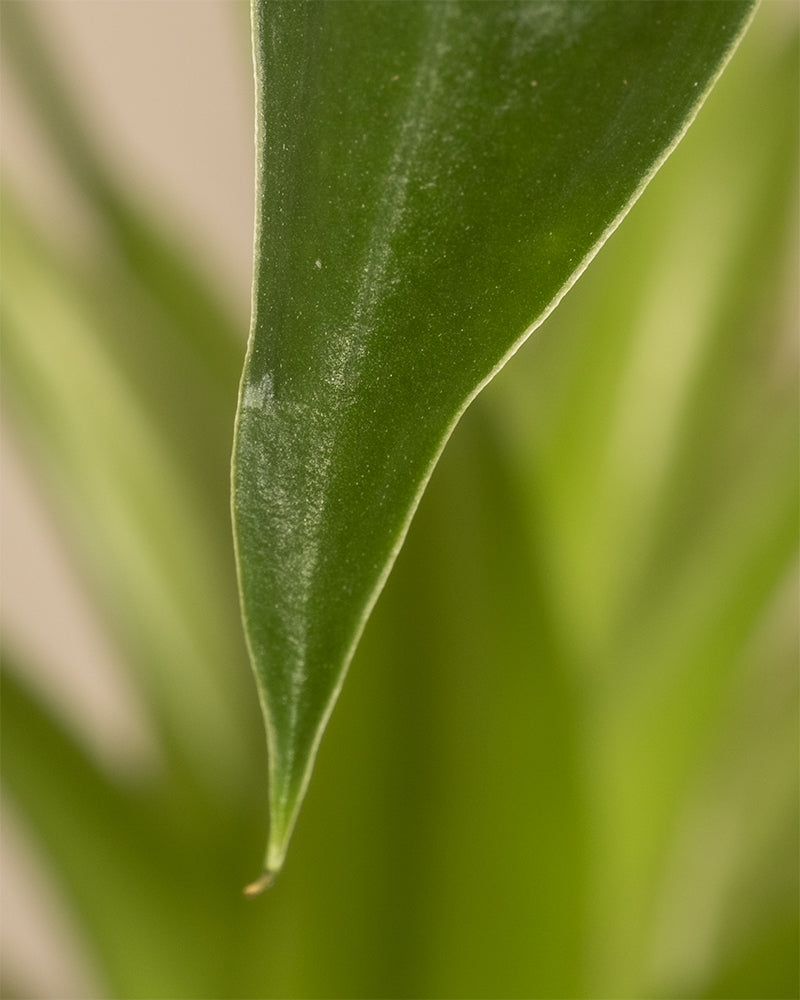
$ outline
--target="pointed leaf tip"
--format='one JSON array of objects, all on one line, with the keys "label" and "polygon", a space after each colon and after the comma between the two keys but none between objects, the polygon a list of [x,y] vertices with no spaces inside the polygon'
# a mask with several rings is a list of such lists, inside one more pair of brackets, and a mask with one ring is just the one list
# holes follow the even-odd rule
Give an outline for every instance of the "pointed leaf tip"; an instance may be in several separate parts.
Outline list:
[{"label": "pointed leaf tip", "polygon": [[257,879],[243,888],[243,895],[248,898],[254,898],[260,895],[273,885],[278,873],[277,871],[269,870],[264,870],[258,879]]}]

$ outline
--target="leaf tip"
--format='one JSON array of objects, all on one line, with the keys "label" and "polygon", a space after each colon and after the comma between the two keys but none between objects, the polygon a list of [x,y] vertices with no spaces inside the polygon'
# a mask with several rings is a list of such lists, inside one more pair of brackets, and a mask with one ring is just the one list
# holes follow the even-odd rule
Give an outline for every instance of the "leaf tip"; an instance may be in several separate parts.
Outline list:
[{"label": "leaf tip", "polygon": [[260,876],[256,880],[244,887],[243,892],[244,896],[248,898],[255,898],[272,886],[278,874],[278,870],[265,869]]}]

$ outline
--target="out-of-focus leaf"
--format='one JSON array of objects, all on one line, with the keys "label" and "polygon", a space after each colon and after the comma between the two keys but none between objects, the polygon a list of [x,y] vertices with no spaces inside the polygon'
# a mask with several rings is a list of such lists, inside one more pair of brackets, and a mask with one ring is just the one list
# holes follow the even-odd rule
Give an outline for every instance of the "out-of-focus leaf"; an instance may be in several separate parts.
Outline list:
[{"label": "out-of-focus leaf", "polygon": [[[4,793],[14,798],[57,872],[61,888],[67,888],[73,911],[82,921],[112,984],[119,989],[126,960],[121,951],[126,944],[129,960],[154,965],[153,941],[142,940],[138,931],[147,923],[142,914],[159,894],[159,882],[179,876],[174,864],[165,863],[165,843],[154,830],[146,796],[134,787],[118,788],[88,757],[85,752],[45,709],[17,677],[22,671],[10,668],[7,655],[0,676],[3,710],[2,743],[2,770]],[[153,970],[156,983],[165,970],[163,966]]]},{"label": "out-of-focus leaf", "polygon": [[[21,680],[24,670],[5,653],[0,679],[3,713],[1,736],[3,790],[17,805],[62,890],[66,890],[73,911],[93,947],[104,979],[114,996],[223,996],[229,955],[238,949],[236,892],[229,872],[227,894],[216,894],[218,882],[203,871],[211,856],[219,866],[217,876],[227,870],[230,853],[213,849],[222,829],[237,823],[235,817],[193,812],[186,790],[187,773],[172,776],[178,780],[113,782],[95,763]],[[191,962],[173,960],[176,941],[191,949]]]},{"label": "out-of-focus leaf", "polygon": [[[776,677],[746,650],[768,619],[797,557],[797,368],[795,360],[797,244],[798,43],[796,30],[781,30],[780,5],[766,5],[699,121],[579,287],[485,399],[500,409],[546,544],[540,550],[568,666],[578,672],[585,697],[586,763],[591,793],[592,876],[589,981],[594,995],[699,995],[723,953],[738,948],[714,914],[741,912],[740,925],[757,927],[749,891],[733,899],[731,871],[716,885],[667,869],[678,840],[685,838],[709,755],[739,741],[745,759],[753,753],[753,735],[731,730],[734,707],[749,698],[741,689],[743,665],[753,659],[751,687],[769,690]],[[797,754],[786,760],[787,740],[778,736],[762,750],[766,774],[780,774],[784,797],[797,793]],[[797,617],[793,614],[775,654],[785,674],[796,672]],[[744,852],[742,822],[725,825],[726,850]],[[776,854],[762,851],[754,864],[764,882],[772,877]],[[729,753],[724,768],[734,787],[742,780]],[[672,898],[669,933],[660,916],[665,895]],[[762,814],[753,820],[766,838],[772,819]],[[717,850],[707,839],[697,846],[702,860]],[[796,870],[785,866],[779,876],[796,888]],[[658,944],[661,935],[673,938],[667,958]],[[763,724],[774,737],[780,728],[774,719]],[[651,978],[657,952],[660,976]]]},{"label": "out-of-focus leaf", "polygon": [[190,484],[164,447],[158,427],[110,356],[92,307],[23,212],[6,197],[2,217],[5,288],[2,302],[4,398],[39,463],[57,510],[114,630],[137,669],[136,682],[144,686],[166,746],[189,756],[208,779],[236,782],[245,754],[240,712],[243,674],[232,669],[242,659],[231,613],[229,572],[214,544],[220,536],[206,529]]},{"label": "out-of-focus leaf", "polygon": [[36,17],[26,4],[10,4],[3,9],[3,51],[31,101],[45,137],[54,150],[57,159],[102,225],[117,254],[123,259],[130,276],[141,282],[166,315],[167,322],[158,330],[143,324],[139,338],[155,347],[157,338],[167,338],[171,352],[179,354],[195,373],[201,372],[208,394],[228,393],[237,376],[237,329],[216,294],[216,286],[204,278],[195,268],[190,247],[174,243],[166,234],[162,220],[156,220],[150,206],[137,205],[117,175],[109,169],[72,98],[71,81],[65,79],[36,25]]},{"label": "out-of-focus leaf", "polygon": [[235,526],[245,624],[265,716],[270,756],[270,833],[262,885],[280,868],[322,733],[367,616],[385,580],[434,463],[465,406],[554,305],[619,221],[687,125],[740,36],[753,8],[751,3],[399,3],[277,4],[254,0],[259,177],[253,328],[241,390],[233,469]]},{"label": "out-of-focus leaf", "polygon": [[[159,424],[161,439],[173,465],[181,466],[196,485],[196,508],[214,524],[229,517],[229,479],[226,469],[230,453],[230,425],[234,417],[243,333],[221,298],[216,287],[194,259],[193,248],[175,237],[159,207],[131,194],[124,178],[112,171],[83,114],[73,81],[60,71],[57,48],[48,44],[38,22],[47,5],[36,11],[26,4],[13,4],[3,10],[2,54],[32,112],[31,119],[48,146],[71,197],[82,209],[92,237],[87,248],[62,247],[63,264],[70,281],[95,314],[94,332],[100,332],[108,355],[124,374],[142,405]],[[208,529],[216,544],[224,540],[226,558],[230,546],[223,533]],[[14,204],[13,192],[6,178],[2,197]]]}]

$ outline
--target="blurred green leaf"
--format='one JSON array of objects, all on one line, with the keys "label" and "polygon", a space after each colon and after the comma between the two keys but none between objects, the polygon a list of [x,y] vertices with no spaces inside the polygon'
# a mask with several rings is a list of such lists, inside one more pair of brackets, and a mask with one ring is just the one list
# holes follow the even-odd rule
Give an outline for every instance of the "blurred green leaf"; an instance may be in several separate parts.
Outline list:
[{"label": "blurred green leaf", "polygon": [[131,276],[147,289],[169,320],[158,328],[143,323],[138,333],[150,349],[158,349],[158,337],[169,338],[169,349],[203,379],[206,392],[226,392],[236,383],[239,339],[237,328],[218,297],[216,286],[199,273],[189,247],[168,237],[164,221],[131,197],[120,177],[108,168],[74,99],[72,83],[63,77],[36,24],[36,17],[25,3],[4,6],[3,17],[4,57],[9,60],[30,101],[35,105],[41,130],[62,167],[106,231],[106,235]]},{"label": "blurred green leaf", "polygon": [[253,330],[242,383],[233,466],[235,528],[245,624],[265,717],[270,757],[270,830],[264,881],[280,868],[322,733],[367,616],[386,578],[433,466],[464,407],[555,304],[608,236],[687,126],[750,18],[751,3],[272,4],[256,1],[254,7],[258,118],[259,184]]},{"label": "blurred green leaf", "polygon": [[[40,843],[93,948],[105,983],[115,996],[218,997],[225,995],[228,968],[240,949],[238,927],[241,905],[235,890],[238,867],[227,848],[227,836],[242,824],[220,801],[213,810],[187,793],[192,773],[174,767],[157,775],[145,774],[122,781],[105,773],[22,680],[25,666],[5,653],[0,679],[4,721],[1,744],[4,793],[11,796],[33,828]],[[174,960],[175,945],[189,947],[192,961]],[[221,895],[217,891],[221,875],[229,890]],[[209,878],[209,865],[217,866]]]},{"label": "blurred green leaf", "polygon": [[[717,914],[729,910],[755,933],[756,910],[717,894],[732,893],[733,870],[699,885],[696,872],[673,879],[665,869],[693,814],[708,756],[740,741],[744,757],[754,752],[752,734],[735,729],[736,706],[776,683],[776,673],[747,651],[796,567],[798,530],[796,303],[792,293],[797,267],[798,48],[796,31],[782,30],[779,5],[766,8],[692,131],[587,276],[487,399],[502,412],[536,518],[557,627],[586,702],[584,759],[591,795],[591,976],[598,995],[641,996],[652,988],[660,935],[681,940],[659,971],[664,995],[702,996],[703,974],[717,959],[715,949],[735,949]],[[764,721],[764,770],[777,775],[784,796],[797,798],[797,720],[793,710],[793,737],[782,720]],[[694,825],[699,865],[713,866],[717,853],[744,851],[745,825],[740,817],[725,824],[722,850]],[[776,650],[778,684],[796,673],[797,615],[791,612]],[[789,855],[757,850],[758,879],[771,880]],[[744,780],[729,752],[720,767],[737,788]],[[658,914],[672,896],[672,931],[666,932]],[[738,691],[746,663],[754,672],[747,695]],[[797,887],[796,865],[783,865],[784,880]],[[764,837],[773,820],[764,815],[753,821]],[[705,798],[713,802],[716,786],[703,776]],[[796,710],[796,680],[784,696]]]},{"label": "blurred green leaf", "polygon": [[[230,456],[230,428],[235,410],[242,338],[238,323],[225,306],[216,282],[203,273],[182,237],[173,235],[158,208],[129,193],[124,179],[109,168],[83,115],[73,81],[65,78],[38,24],[47,6],[34,11],[26,4],[11,4],[3,12],[2,52],[30,105],[35,109],[35,121],[76,201],[83,206],[96,241],[90,252],[74,253],[62,265],[94,311],[106,351],[128,379],[138,399],[159,424],[160,434],[174,464],[182,466],[198,486],[198,504],[213,524],[229,516],[229,477],[223,470]],[[15,200],[5,179],[4,196],[13,209]],[[223,554],[229,559],[227,538]]]},{"label": "blurred green leaf", "polygon": [[[160,429],[109,350],[92,298],[84,294],[26,214],[6,195],[2,216],[5,291],[0,309],[3,327],[5,396],[40,465],[61,516],[116,635],[138,667],[138,681],[144,685],[157,718],[165,749],[175,749],[197,761],[197,773],[216,781],[236,781],[246,752],[237,720],[242,690],[231,667],[240,661],[240,649],[230,612],[230,568],[221,563],[216,533],[210,533],[184,473],[165,447]],[[186,698],[186,684],[192,688],[192,700]]]}]

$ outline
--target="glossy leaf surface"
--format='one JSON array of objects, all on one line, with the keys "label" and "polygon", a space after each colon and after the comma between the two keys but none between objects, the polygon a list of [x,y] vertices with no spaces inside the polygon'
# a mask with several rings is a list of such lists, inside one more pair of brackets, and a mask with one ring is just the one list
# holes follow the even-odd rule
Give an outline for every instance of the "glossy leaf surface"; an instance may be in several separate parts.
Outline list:
[{"label": "glossy leaf surface", "polygon": [[752,3],[263,3],[254,3],[258,133],[257,251],[252,332],[241,390],[233,466],[234,517],[245,626],[266,720],[270,759],[270,834],[264,883],[281,865],[321,735],[361,631],[399,549],[414,509],[447,438],[470,400],[556,304],[619,221],[687,126],[749,20]]}]

